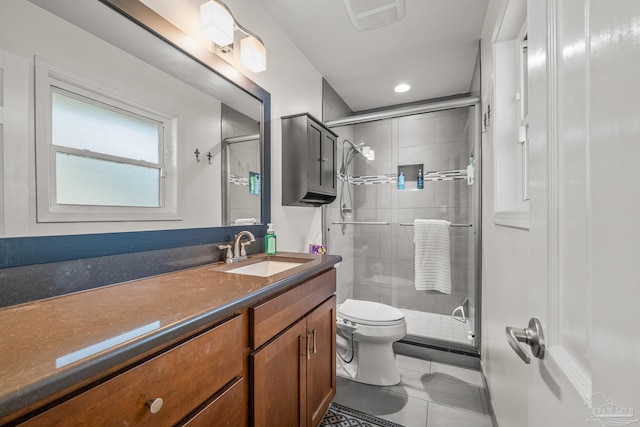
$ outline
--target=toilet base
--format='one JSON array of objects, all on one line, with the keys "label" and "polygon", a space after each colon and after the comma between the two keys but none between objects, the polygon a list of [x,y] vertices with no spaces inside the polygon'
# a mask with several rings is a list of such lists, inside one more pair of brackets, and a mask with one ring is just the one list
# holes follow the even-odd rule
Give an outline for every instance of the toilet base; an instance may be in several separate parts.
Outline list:
[{"label": "toilet base", "polygon": [[380,345],[375,343],[359,342],[358,347],[359,356],[358,361],[357,373],[354,379],[359,382],[374,385],[386,386],[400,384],[400,378],[391,342],[384,345]]},{"label": "toilet base", "polygon": [[338,376],[358,382],[371,385],[382,386],[390,386],[399,384],[401,379],[398,370],[392,346],[388,345],[370,344],[359,342],[357,344],[356,356],[351,363],[346,363],[337,355],[336,372]]}]

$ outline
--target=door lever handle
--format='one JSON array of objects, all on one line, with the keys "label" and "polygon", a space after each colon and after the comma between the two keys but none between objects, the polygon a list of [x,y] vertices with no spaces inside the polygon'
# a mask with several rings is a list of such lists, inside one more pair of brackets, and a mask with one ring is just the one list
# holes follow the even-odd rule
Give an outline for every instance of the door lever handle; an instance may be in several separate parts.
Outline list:
[{"label": "door lever handle", "polygon": [[523,342],[531,347],[531,351],[534,357],[541,359],[543,359],[545,350],[544,336],[541,323],[537,318],[531,318],[529,322],[528,328],[523,329],[511,327],[506,327],[506,333],[507,341],[511,347],[516,353],[526,364],[530,364],[530,357],[526,351],[520,346],[519,342]]}]

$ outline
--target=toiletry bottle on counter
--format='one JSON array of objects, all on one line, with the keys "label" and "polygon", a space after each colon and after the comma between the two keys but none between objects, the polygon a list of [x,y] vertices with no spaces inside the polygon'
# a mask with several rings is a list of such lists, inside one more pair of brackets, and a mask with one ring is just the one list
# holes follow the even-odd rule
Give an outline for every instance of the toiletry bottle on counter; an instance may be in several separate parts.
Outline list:
[{"label": "toiletry bottle on counter", "polygon": [[268,227],[267,232],[265,236],[265,254],[270,255],[276,255],[276,236],[273,227],[272,223],[268,223]]},{"label": "toiletry bottle on counter", "polygon": [[400,172],[399,176],[398,177],[398,183],[397,181],[398,190],[404,190],[405,186],[405,177],[404,172]]},{"label": "toiletry bottle on counter", "polygon": [[424,187],[424,179],[422,169],[420,169],[418,170],[417,181],[417,188],[419,189],[423,189]]}]

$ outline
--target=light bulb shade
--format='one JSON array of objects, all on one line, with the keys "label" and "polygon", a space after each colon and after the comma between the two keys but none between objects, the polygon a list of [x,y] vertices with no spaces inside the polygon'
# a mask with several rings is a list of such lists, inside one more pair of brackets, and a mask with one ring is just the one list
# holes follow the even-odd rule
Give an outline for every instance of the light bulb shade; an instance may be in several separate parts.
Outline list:
[{"label": "light bulb shade", "polygon": [[234,42],[234,18],[226,8],[216,1],[212,0],[201,5],[200,10],[200,26],[201,30],[207,37],[220,46],[225,46]]},{"label": "light bulb shade", "polygon": [[252,72],[257,73],[266,70],[266,50],[261,41],[254,37],[250,36],[241,39],[241,49],[240,54],[243,65]]}]

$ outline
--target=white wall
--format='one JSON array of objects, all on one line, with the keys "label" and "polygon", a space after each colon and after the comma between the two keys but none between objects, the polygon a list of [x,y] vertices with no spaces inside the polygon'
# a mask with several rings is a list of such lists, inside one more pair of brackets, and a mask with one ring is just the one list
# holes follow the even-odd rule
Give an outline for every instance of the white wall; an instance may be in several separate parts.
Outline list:
[{"label": "white wall", "polygon": [[[529,308],[529,290],[531,273],[529,231],[493,224],[495,166],[493,161],[494,149],[493,127],[489,124],[482,136],[483,181],[482,194],[483,214],[482,271],[483,292],[482,297],[482,333],[481,359],[497,418],[501,426],[516,426],[527,425],[527,394],[524,388],[528,381],[528,368],[516,355],[507,343],[505,336],[505,326],[525,327]],[[494,77],[492,37],[504,0],[490,0],[482,35],[482,110],[485,114],[489,104],[494,112],[493,88],[495,87]]]},{"label": "white wall", "polygon": [[260,36],[265,44],[267,52],[267,71],[255,75],[239,65],[238,69],[271,94],[272,108],[272,141],[271,155],[272,160],[271,203],[272,219],[278,240],[278,250],[293,251],[308,251],[308,242],[310,235],[315,243],[323,243],[312,236],[321,236],[321,208],[293,207],[282,206],[282,150],[281,117],[292,114],[307,112],[320,120],[322,116],[322,77],[319,73],[267,13],[258,0],[228,0],[224,2],[232,11],[236,20]]}]

